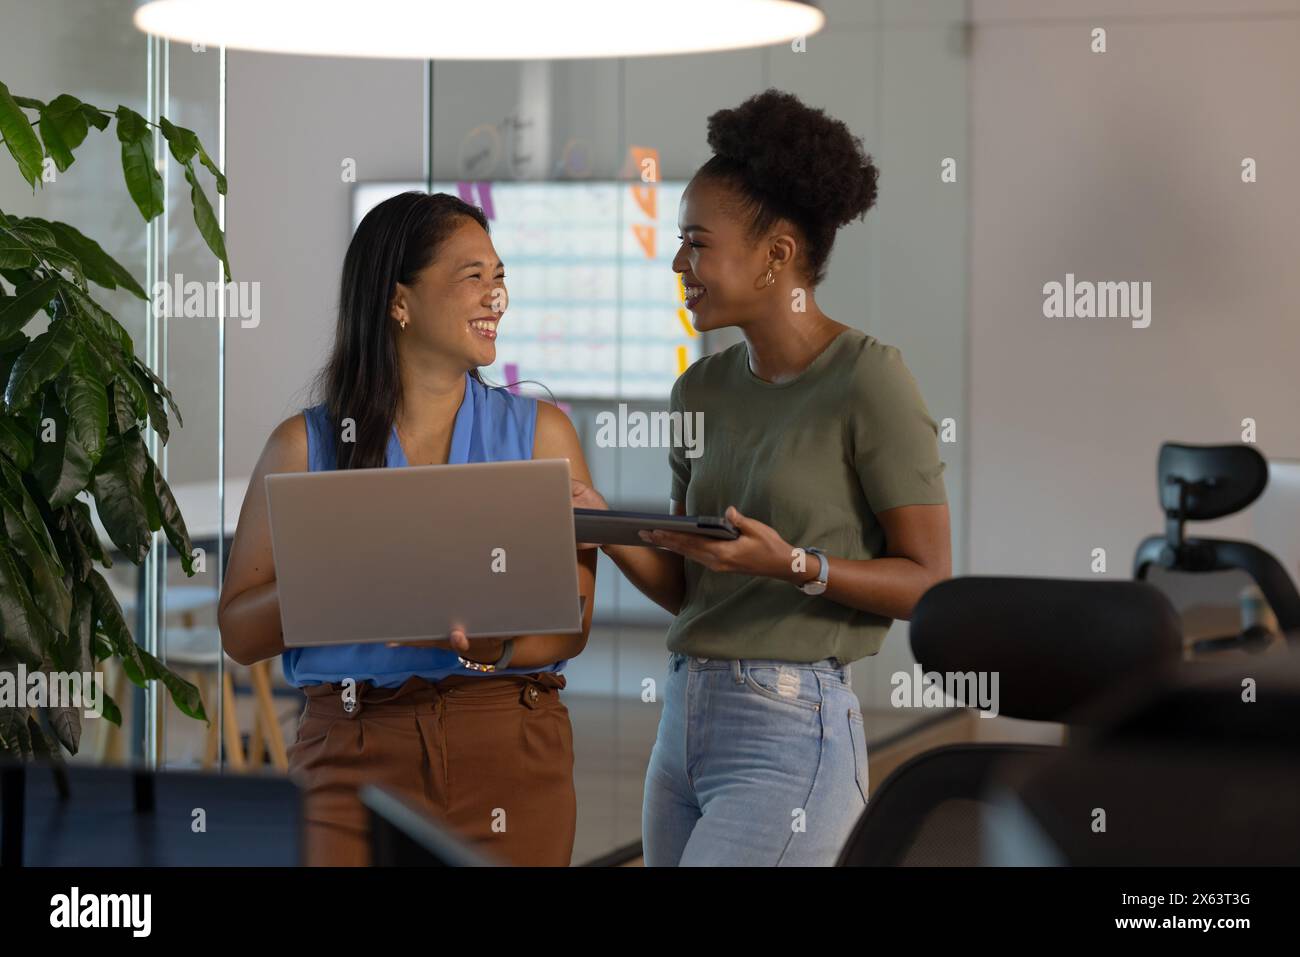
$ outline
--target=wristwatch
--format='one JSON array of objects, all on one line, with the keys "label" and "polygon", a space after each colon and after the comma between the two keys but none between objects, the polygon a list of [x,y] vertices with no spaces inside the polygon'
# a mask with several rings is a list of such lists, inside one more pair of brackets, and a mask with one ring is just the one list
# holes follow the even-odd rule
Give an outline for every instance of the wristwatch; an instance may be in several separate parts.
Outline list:
[{"label": "wristwatch", "polygon": [[512,655],[514,646],[514,638],[507,638],[503,644],[502,653],[497,661],[490,663],[477,662],[458,656],[458,660],[463,667],[469,670],[485,673],[492,673],[506,668]]},{"label": "wristwatch", "polygon": [[814,547],[808,547],[804,549],[805,553],[816,555],[819,562],[820,568],[817,578],[804,584],[799,585],[800,590],[809,595],[819,595],[825,592],[827,587],[829,568],[829,559],[823,551]]}]

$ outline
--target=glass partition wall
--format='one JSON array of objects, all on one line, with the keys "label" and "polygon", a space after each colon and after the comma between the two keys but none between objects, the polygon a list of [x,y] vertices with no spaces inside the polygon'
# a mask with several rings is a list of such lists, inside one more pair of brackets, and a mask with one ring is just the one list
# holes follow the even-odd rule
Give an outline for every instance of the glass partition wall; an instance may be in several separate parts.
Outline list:
[{"label": "glass partition wall", "polygon": [[[170,309],[177,281],[220,285],[219,265],[195,228],[190,186],[155,125],[150,160],[161,175],[164,212],[146,224],[127,189],[115,120],[101,132],[92,127],[66,170],[46,165],[40,188],[31,191],[6,153],[0,183],[0,204],[7,213],[67,223],[97,242],[150,294],[147,302],[119,289],[90,288],[94,297],[129,333],[137,356],[168,385],[181,414],[171,417],[169,440],[164,444],[152,429],[142,430],[145,446],[174,493],[194,545],[196,574],[188,577],[163,531],[154,532],[146,560],[137,566],[113,546],[88,493],[82,493],[113,566],[101,570],[117,598],[136,642],[198,688],[212,727],[180,712],[160,683],[136,688],[113,658],[98,664],[106,693],[120,709],[121,725],[103,718],[84,719],[76,761],[215,768],[222,764],[221,722],[223,663],[216,619],[223,541],[220,502],[222,348],[218,296],[195,298],[190,309]],[[161,117],[195,132],[215,163],[223,163],[223,53],[150,39],[132,27],[132,0],[86,3],[58,0],[36,4],[5,0],[0,38],[0,77],[12,94],[46,102],[68,93],[111,114],[124,105],[156,125]],[[224,202],[205,172],[199,180],[218,218],[224,215]],[[27,334],[40,332],[45,319],[39,316]]]},{"label": "glass partition wall", "polygon": [[[430,177],[436,181],[620,182],[635,190],[645,157],[652,157],[666,194],[675,194],[709,156],[707,117],[771,86],[787,91],[847,122],[881,170],[878,207],[841,231],[818,302],[829,315],[900,348],[946,438],[941,448],[954,526],[954,574],[965,571],[964,494],[966,219],[966,3],[843,2],[824,3],[829,26],[798,52],[789,45],[697,56],[523,63],[437,62],[429,75]],[[658,724],[670,616],[631,586],[602,554],[598,571],[595,619],[587,650],[567,668],[566,702],[574,719],[579,818],[576,863],[640,839],[643,777]],[[629,378],[611,395],[555,388],[579,432],[595,484],[614,508],[662,512],[669,501],[670,479],[666,449],[602,444],[597,417],[667,410],[667,390],[647,398]],[[932,713],[891,704],[891,675],[912,669],[906,622],[896,623],[881,653],[853,665],[853,683],[865,709],[869,747],[876,748],[932,719]],[[693,353],[709,354],[740,340],[730,328],[689,343]],[[654,237],[671,258],[677,247],[674,199]],[[632,208],[617,226],[629,243],[647,240]],[[589,236],[557,251],[570,258],[600,255]],[[556,329],[580,341],[586,327],[571,317]],[[677,324],[670,307],[658,319],[669,328]],[[512,335],[509,312],[502,323],[502,340]],[[525,301],[511,286],[512,311]],[[588,361],[589,350],[574,349],[577,362]],[[509,286],[515,263],[505,256]]]},{"label": "glass partition wall", "polygon": [[[164,177],[166,213],[145,227],[126,191],[112,130],[83,145],[75,165],[31,197],[17,174],[0,175],[0,203],[6,211],[68,221],[97,240],[165,303],[145,303],[117,291],[102,298],[131,333],[138,354],[170,386],[182,414],[165,446],[151,434],[149,446],[179,503],[194,546],[197,572],[191,578],[160,531],[143,567],[118,559],[107,573],[139,643],[200,689],[210,726],[181,713],[161,688],[140,691],[110,666],[106,690],[122,706],[122,726],[89,721],[77,761],[140,762],[170,769],[219,768],[231,773],[281,773],[303,699],[285,680],[278,660],[243,668],[222,655],[216,616],[221,573],[253,467],[271,429],[315,400],[310,387],[333,336],[339,272],[364,189],[397,183],[459,191],[482,206],[500,197],[493,233],[514,244],[506,257],[511,300],[501,339],[519,333],[517,361],[487,374],[495,383],[534,379],[549,388],[577,426],[596,485],[615,508],[663,511],[669,496],[667,449],[600,440],[599,417],[666,410],[667,388],[682,363],[740,341],[733,330],[698,336],[681,316],[670,261],[676,248],[676,193],[709,155],[706,117],[772,85],[847,122],[881,169],[878,206],[841,232],[818,302],[833,317],[900,348],[945,436],[941,449],[953,518],[955,575],[965,570],[966,258],[967,181],[965,2],[838,1],[824,4],[830,24],[801,50],[788,46],[706,55],[599,61],[426,63],[226,53],[148,39],[130,26],[131,0],[91,4],[2,0],[6,29],[0,40],[0,77],[14,93],[46,99],[66,91],[111,111],[118,103],[193,130],[229,177],[227,242],[240,300],[210,295],[222,273],[194,225],[187,180],[158,137],[153,151]],[[629,585],[602,555],[593,629],[586,651],[565,669],[575,741],[579,828],[573,863],[592,860],[639,839],[643,776],[659,718],[669,616]],[[869,747],[877,747],[928,719],[927,713],[892,706],[890,675],[912,667],[905,622],[898,622],[879,656],[854,664],[853,682],[865,709]],[[548,185],[586,196],[583,230],[547,206]],[[587,276],[591,299],[547,284]],[[228,208],[206,177],[202,184],[224,224]],[[641,180],[649,158],[661,190]],[[649,298],[659,312],[637,313]]]}]

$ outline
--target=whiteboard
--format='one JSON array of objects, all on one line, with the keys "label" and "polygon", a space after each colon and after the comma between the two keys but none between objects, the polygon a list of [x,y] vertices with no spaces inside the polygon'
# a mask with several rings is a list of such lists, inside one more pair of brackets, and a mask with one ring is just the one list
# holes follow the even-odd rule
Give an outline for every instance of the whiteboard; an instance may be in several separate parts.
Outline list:
[{"label": "whiteboard", "polygon": [[[432,191],[456,195],[485,211],[494,245],[505,265],[509,303],[497,342],[497,361],[481,371],[491,383],[509,385],[523,379],[540,381],[559,398],[619,398],[665,400],[677,376],[702,354],[702,340],[684,307],[682,285],[670,266],[679,247],[676,213],[686,182],[594,181],[433,182]],[[356,183],[352,196],[352,230],[377,203],[407,190],[425,191],[424,181]]]}]

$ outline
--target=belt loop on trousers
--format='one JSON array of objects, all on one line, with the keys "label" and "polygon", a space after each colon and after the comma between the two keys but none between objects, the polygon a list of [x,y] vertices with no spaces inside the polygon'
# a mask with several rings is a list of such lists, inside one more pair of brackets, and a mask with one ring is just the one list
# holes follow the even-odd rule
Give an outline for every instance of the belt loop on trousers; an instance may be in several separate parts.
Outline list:
[{"label": "belt loop on trousers", "polygon": [[520,699],[525,706],[531,709],[535,709],[540,706],[541,697],[541,693],[539,689],[539,683],[526,679],[523,683]]},{"label": "belt loop on trousers", "polygon": [[354,682],[350,684],[338,683],[336,687],[345,717],[352,719],[358,719],[363,708],[364,692],[367,684],[360,682]]},{"label": "belt loop on trousers", "polygon": [[738,685],[743,683],[744,679],[741,660],[737,659],[730,662],[734,683]]}]

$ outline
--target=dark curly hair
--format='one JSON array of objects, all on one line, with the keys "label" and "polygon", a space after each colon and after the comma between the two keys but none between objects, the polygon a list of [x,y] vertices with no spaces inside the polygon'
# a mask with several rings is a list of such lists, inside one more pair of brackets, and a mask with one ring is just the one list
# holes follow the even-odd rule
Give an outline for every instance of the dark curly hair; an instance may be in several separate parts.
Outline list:
[{"label": "dark curly hair", "polygon": [[748,234],[756,239],[781,219],[789,220],[802,232],[806,270],[814,287],[824,279],[836,231],[851,220],[863,217],[876,201],[878,171],[859,138],[852,135],[844,123],[808,106],[791,94],[770,88],[734,108],[716,111],[708,119],[708,142],[714,154],[695,175],[727,185],[741,197],[741,212],[749,217]]}]

